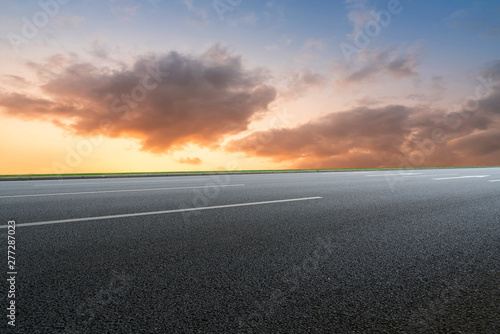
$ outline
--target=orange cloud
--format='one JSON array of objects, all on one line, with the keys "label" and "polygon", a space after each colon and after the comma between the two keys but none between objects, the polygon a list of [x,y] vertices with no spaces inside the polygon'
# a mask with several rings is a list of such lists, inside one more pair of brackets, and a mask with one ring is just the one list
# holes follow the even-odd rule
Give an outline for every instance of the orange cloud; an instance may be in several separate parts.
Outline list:
[{"label": "orange cloud", "polygon": [[[375,108],[361,107],[341,112],[334,112],[292,128],[272,129],[253,133],[246,137],[229,142],[225,149],[232,152],[244,152],[249,155],[269,158],[277,162],[287,163],[291,167],[301,168],[396,167],[403,165],[408,166],[469,165],[500,165],[500,85],[496,83],[475,91],[482,91],[482,98],[466,103],[461,111],[451,112],[429,109],[425,107],[409,107],[398,105],[391,105]],[[484,77],[500,77],[500,60],[484,70]]]},{"label": "orange cloud", "polygon": [[202,161],[201,159],[197,157],[191,158],[192,157],[189,157],[185,158],[181,158],[177,160],[180,163],[184,164],[199,165],[203,162]]},{"label": "orange cloud", "polygon": [[249,70],[244,68],[240,57],[231,55],[222,47],[216,45],[201,55],[185,55],[174,52],[168,54],[143,56],[132,66],[114,70],[58,56],[51,58],[49,67],[42,64],[30,64],[45,81],[40,87],[46,96],[36,97],[18,93],[5,93],[0,96],[0,104],[5,114],[24,119],[40,119],[49,121],[77,135],[90,136],[103,133],[107,136],[140,139],[143,149],[158,154],[189,143],[213,147],[226,136],[245,131],[254,116],[267,112],[268,105],[276,98],[276,89],[266,84],[267,78],[263,70]]}]

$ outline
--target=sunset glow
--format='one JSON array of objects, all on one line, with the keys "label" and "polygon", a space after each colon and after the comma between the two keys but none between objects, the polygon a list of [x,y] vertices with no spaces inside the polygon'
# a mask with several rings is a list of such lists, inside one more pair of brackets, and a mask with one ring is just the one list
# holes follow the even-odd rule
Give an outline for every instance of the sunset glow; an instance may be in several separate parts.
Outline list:
[{"label": "sunset glow", "polygon": [[139,172],[250,169],[317,168],[353,168],[500,165],[500,8],[497,1],[425,1],[395,0],[299,1],[277,0],[259,1],[149,0],[72,1],[54,0],[21,2],[2,0],[0,54],[0,138],[1,174],[48,174],[102,172]]}]

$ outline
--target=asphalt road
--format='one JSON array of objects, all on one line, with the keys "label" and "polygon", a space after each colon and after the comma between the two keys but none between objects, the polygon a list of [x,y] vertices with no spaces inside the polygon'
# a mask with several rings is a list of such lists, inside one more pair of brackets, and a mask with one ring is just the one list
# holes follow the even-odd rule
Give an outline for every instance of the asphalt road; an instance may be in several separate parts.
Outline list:
[{"label": "asphalt road", "polygon": [[15,291],[15,329],[7,324],[9,282],[4,279],[2,332],[34,333],[500,333],[500,168],[365,172],[173,177],[46,181],[0,181],[0,230],[3,276],[7,278],[7,222],[15,219]]}]

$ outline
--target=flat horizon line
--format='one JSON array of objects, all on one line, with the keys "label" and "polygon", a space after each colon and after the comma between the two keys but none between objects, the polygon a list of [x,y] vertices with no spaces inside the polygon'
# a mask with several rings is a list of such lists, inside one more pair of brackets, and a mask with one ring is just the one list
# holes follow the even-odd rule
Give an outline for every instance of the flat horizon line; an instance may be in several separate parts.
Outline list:
[{"label": "flat horizon line", "polygon": [[435,169],[449,169],[472,168],[491,168],[500,167],[496,164],[491,166],[435,166],[413,167],[385,167],[363,168],[334,168],[312,169],[276,169],[254,170],[236,170],[202,171],[180,171],[158,172],[141,172],[91,173],[48,174],[12,174],[0,175],[0,181],[31,180],[75,179],[92,178],[149,177],[174,176],[196,176],[207,175],[242,174],[277,173],[289,173],[312,172],[332,172],[355,171],[372,171],[395,170]]}]

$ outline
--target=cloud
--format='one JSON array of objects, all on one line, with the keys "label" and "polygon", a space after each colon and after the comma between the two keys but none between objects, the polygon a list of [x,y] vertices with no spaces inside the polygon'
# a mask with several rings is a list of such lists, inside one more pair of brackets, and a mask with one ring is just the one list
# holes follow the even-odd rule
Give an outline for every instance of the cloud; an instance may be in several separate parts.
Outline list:
[{"label": "cloud", "polygon": [[382,104],[382,99],[378,98],[375,98],[368,95],[365,95],[364,97],[355,101],[358,106],[362,106],[371,107],[373,106]]},{"label": "cloud", "polygon": [[338,64],[336,69],[340,77],[338,81],[341,85],[346,85],[373,81],[382,76],[389,76],[395,79],[400,79],[418,76],[418,67],[420,64],[419,58],[420,54],[420,48],[416,46],[405,48],[392,46],[383,48],[370,50],[366,49],[362,49],[358,55],[355,61],[344,64]]},{"label": "cloud", "polygon": [[287,5],[288,5],[286,0],[272,0],[266,2],[266,9],[264,12],[264,16],[269,20],[267,21],[273,20],[275,23],[280,24],[284,24],[287,20],[286,14],[287,10]]},{"label": "cloud", "polygon": [[92,42],[90,50],[90,53],[94,56],[98,58],[104,59],[108,58],[111,52],[114,51],[112,47],[106,42],[104,38],[100,37],[96,37]]},{"label": "cloud", "polygon": [[288,164],[293,168],[400,167],[404,158],[415,166],[466,165],[500,165],[500,60],[485,68],[484,75],[493,76],[498,80],[496,86],[490,87],[490,92],[477,101],[477,109],[471,110],[466,103],[457,111],[436,110],[424,105],[418,106],[389,105],[378,107],[359,107],[341,112],[333,112],[304,124],[293,127],[254,132],[246,137],[229,142],[225,148],[231,152],[243,152],[251,156],[257,156]]},{"label": "cloud", "polygon": [[189,9],[187,10],[192,10],[194,9],[193,0],[182,0],[183,4]]},{"label": "cloud", "polygon": [[132,17],[136,15],[140,5],[133,5],[133,1],[127,0],[110,0],[110,5],[111,11],[113,15],[123,22],[131,20]]},{"label": "cloud", "polygon": [[259,20],[255,12],[251,11],[245,15],[238,17],[234,18],[230,18],[227,20],[228,24],[235,27],[241,25],[253,25]]},{"label": "cloud", "polygon": [[181,158],[177,160],[180,163],[184,164],[199,165],[203,162],[202,161],[201,159],[197,157],[191,158],[192,157],[189,157],[185,158]]},{"label": "cloud", "polygon": [[39,119],[49,121],[76,135],[90,136],[102,133],[113,138],[127,138],[139,140],[144,151],[162,153],[189,144],[195,144],[207,147],[215,147],[224,137],[245,131],[252,119],[266,112],[269,104],[276,98],[276,90],[267,84],[266,71],[259,69],[248,70],[243,67],[241,58],[230,54],[222,46],[214,46],[201,55],[189,55],[173,52],[139,57],[133,65],[124,68],[112,69],[60,56],[52,57],[48,63],[59,65],[31,64],[32,68],[38,71],[43,68],[42,76],[46,81],[39,86],[44,95],[30,96],[15,92],[0,94],[0,106],[5,114],[22,119]]},{"label": "cloud", "polygon": [[280,49],[279,45],[277,43],[273,43],[275,44],[267,45],[265,48],[269,51],[276,51]]},{"label": "cloud", "polygon": [[430,80],[420,81],[419,79],[418,86],[425,88],[426,94],[416,91],[415,92],[406,96],[406,99],[416,101],[422,103],[428,103],[435,102],[441,100],[446,97],[447,91],[447,83],[443,76],[431,76]]},{"label": "cloud", "polygon": [[78,56],[74,54],[65,55],[61,54],[57,54],[47,58],[45,62],[41,63],[37,63],[29,60],[26,64],[29,69],[35,72],[35,73],[40,80],[48,80],[53,77],[54,73],[59,70],[65,67],[69,63],[78,61]]},{"label": "cloud", "polygon": [[7,83],[16,87],[26,87],[30,85],[29,81],[26,80],[26,79],[16,75],[2,75],[3,81]]},{"label": "cloud", "polygon": [[[343,112],[329,114],[294,128],[275,129],[254,133],[245,138],[228,143],[228,151],[243,151],[251,155],[271,158],[278,161],[286,160],[300,164],[307,161],[314,165],[320,160],[341,156],[351,153],[363,153],[376,152],[379,156],[399,153],[400,144],[412,131],[405,125],[412,111],[402,106],[388,106],[383,108],[374,109],[366,108],[358,108]],[[258,138],[272,138],[269,143],[265,142],[261,143]]]},{"label": "cloud", "polygon": [[78,26],[80,22],[84,20],[84,16],[68,15],[58,15],[52,19],[55,22],[63,28],[66,29],[73,29]]},{"label": "cloud", "polygon": [[493,8],[485,8],[485,4],[480,2],[474,2],[471,7],[458,10],[452,13],[449,17],[445,19],[445,23],[450,27],[465,33],[474,33],[485,38],[492,38],[496,39],[500,38],[500,7],[496,3]]},{"label": "cloud", "polygon": [[196,23],[200,25],[206,25],[208,22],[208,15],[205,9],[200,8],[196,6],[193,4],[194,0],[182,0],[183,3],[189,11],[190,13],[189,20]]},{"label": "cloud", "polygon": [[320,51],[323,50],[324,46],[324,43],[318,40],[310,39],[309,39],[304,43],[303,50],[309,50],[316,49]]},{"label": "cloud", "polygon": [[354,32],[349,36],[353,38],[358,31],[363,31],[367,23],[373,20],[373,16],[370,13],[371,7],[368,6],[368,0],[346,0],[346,7],[348,11],[347,16],[354,28]]},{"label": "cloud", "polygon": [[293,41],[293,39],[286,36],[281,38],[280,38],[273,43],[273,44],[266,46],[266,49],[270,51],[280,50],[282,47],[286,47],[290,45]]},{"label": "cloud", "polygon": [[305,41],[301,51],[299,55],[295,57],[294,56],[294,60],[300,63],[307,63],[316,58],[319,52],[323,51],[324,45],[323,41],[313,39],[309,39]]},{"label": "cloud", "polygon": [[299,71],[292,73],[288,80],[288,87],[280,94],[284,97],[290,99],[295,99],[305,94],[311,88],[324,86],[327,82],[327,79],[322,75],[318,73],[313,72],[308,69],[303,69]]}]

